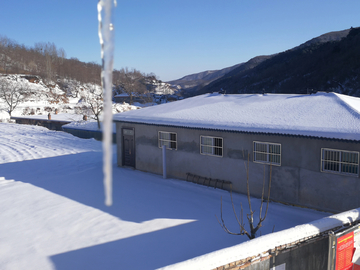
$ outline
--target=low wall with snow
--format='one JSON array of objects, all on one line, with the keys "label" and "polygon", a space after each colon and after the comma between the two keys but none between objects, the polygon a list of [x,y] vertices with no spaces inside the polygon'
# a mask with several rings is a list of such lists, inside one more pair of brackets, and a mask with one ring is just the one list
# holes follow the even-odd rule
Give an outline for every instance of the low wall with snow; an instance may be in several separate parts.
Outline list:
[{"label": "low wall with snow", "polygon": [[[334,215],[302,225],[278,232],[259,237],[250,241],[245,242],[238,245],[220,250],[179,263],[162,268],[167,270],[188,269],[214,269],[221,270],[229,269],[264,270],[290,270],[299,269],[316,270],[327,269],[328,252],[329,242],[329,233],[343,229],[354,223],[359,222],[360,218],[360,208]],[[285,265],[286,260],[292,264]]]},{"label": "low wall with snow", "polygon": [[[97,140],[102,141],[103,134],[101,130],[92,130],[78,129],[65,126],[62,127],[63,131],[64,131],[73,135],[80,138],[88,139],[93,138]],[[116,134],[113,133],[113,142],[115,145],[116,141]]]},{"label": "low wall with snow", "polygon": [[20,117],[11,117],[12,120],[15,120],[16,123],[21,124],[33,125],[42,126],[47,128],[51,130],[62,131],[62,126],[71,123],[68,121],[55,120],[41,119],[32,118]]}]

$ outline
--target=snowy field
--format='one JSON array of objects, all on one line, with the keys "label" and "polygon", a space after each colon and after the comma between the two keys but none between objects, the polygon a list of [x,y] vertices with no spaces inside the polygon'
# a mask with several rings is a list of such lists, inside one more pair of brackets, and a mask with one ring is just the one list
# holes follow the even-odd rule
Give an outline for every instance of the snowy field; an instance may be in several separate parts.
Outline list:
[{"label": "snowy field", "polygon": [[[245,236],[234,236],[226,234],[221,228],[214,216],[220,214],[220,197],[223,196],[224,217],[230,229],[236,231],[237,225],[233,217],[229,196],[227,192],[172,179],[164,179],[160,176],[117,167],[115,163],[116,150],[114,145],[113,186],[114,205],[110,207],[104,206],[104,192],[102,180],[102,148],[101,143],[92,139],[80,139],[63,132],[50,131],[42,127],[0,123],[0,269],[56,269],[60,270],[77,269],[155,269],[186,260],[214,251],[232,246],[248,240]],[[275,225],[275,232],[327,216],[327,213],[292,207],[271,203],[261,234],[271,233]],[[236,206],[242,201],[246,211],[246,196],[234,195]],[[253,208],[258,210],[259,200],[253,199]]]}]

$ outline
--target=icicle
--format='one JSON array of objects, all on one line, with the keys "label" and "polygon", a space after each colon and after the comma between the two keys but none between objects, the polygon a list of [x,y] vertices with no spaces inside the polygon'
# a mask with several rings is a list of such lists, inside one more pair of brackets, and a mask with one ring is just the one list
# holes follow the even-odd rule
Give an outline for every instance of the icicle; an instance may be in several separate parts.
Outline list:
[{"label": "icicle", "polygon": [[[112,131],[112,83],[113,61],[113,25],[111,22],[112,0],[99,0],[97,5],[98,13],[99,29],[98,31],[101,48],[102,68],[101,77],[102,86],[104,94],[104,103],[103,126],[103,165],[104,179],[105,199],[105,203],[108,207],[112,205]],[[104,8],[104,19],[102,19],[102,12]],[[114,4],[116,7],[116,0],[115,0]]]}]

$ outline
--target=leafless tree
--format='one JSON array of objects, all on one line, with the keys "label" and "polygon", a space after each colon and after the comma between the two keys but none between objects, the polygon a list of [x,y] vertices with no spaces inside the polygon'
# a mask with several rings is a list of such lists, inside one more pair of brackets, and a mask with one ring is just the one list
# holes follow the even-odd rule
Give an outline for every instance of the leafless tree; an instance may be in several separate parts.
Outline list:
[{"label": "leafless tree", "polygon": [[11,66],[11,62],[12,60],[11,58],[14,50],[14,46],[15,42],[5,36],[0,36],[0,60],[2,67],[3,71],[7,74]]},{"label": "leafless tree", "polygon": [[62,48],[57,48],[55,44],[51,42],[38,42],[32,47],[26,47],[25,45],[19,44],[15,41],[10,39],[5,36],[0,35],[0,72],[8,74],[29,73],[41,76],[44,80],[46,82],[54,81],[60,78],[64,78],[72,80],[76,80],[82,83],[95,83],[99,85],[101,84],[100,79],[101,65],[94,63],[85,63],[80,61],[76,58],[67,59],[65,50]]},{"label": "leafless tree", "polygon": [[82,106],[78,107],[76,111],[79,115],[80,114],[86,115],[96,120],[98,125],[98,129],[100,129],[101,128],[100,123],[100,115],[102,112],[104,108],[103,96],[103,92],[102,91],[98,91],[98,92],[94,90],[92,91],[88,91],[87,89],[81,93],[81,96]]},{"label": "leafless tree", "polygon": [[66,58],[66,53],[64,49],[63,48],[59,48],[57,52],[57,56],[58,56],[56,60],[57,75],[61,77],[64,77],[64,67],[63,69],[64,62]]},{"label": "leafless tree", "polygon": [[7,106],[7,110],[10,116],[17,106],[27,98],[29,93],[29,88],[27,83],[26,82],[16,81],[11,81],[4,77],[0,78],[0,98],[4,100]]},{"label": "leafless tree", "polygon": [[114,84],[124,92],[128,94],[130,98],[130,104],[133,104],[133,99],[134,95],[143,95],[147,90],[145,80],[145,76],[139,71],[135,69],[129,70],[128,68],[124,68],[119,71],[115,71],[114,78]]},{"label": "leafless tree", "polygon": [[[75,80],[81,83],[90,83],[101,84],[101,66],[95,62],[85,63],[76,58],[67,59],[65,50],[61,48],[57,48],[55,44],[51,42],[38,42],[32,47],[28,47],[6,37],[0,35],[0,72],[8,74],[17,74],[21,73],[41,76],[46,83],[58,81],[61,79],[63,83],[69,80]],[[151,73],[146,75],[135,69],[124,68],[120,70],[114,70],[113,80],[115,85],[120,89],[129,94],[131,98],[131,103],[133,100],[133,95],[143,94],[147,90],[146,85],[149,85],[147,78],[157,79],[155,74]]]},{"label": "leafless tree", "polygon": [[268,211],[270,196],[271,184],[271,180],[272,166],[270,163],[270,168],[269,183],[268,187],[267,196],[266,209],[263,217],[263,208],[265,188],[265,164],[264,167],[264,172],[262,192],[260,209],[259,210],[259,221],[255,226],[254,221],[254,215],[255,211],[252,210],[250,191],[249,182],[249,159],[250,155],[248,154],[247,164],[245,163],[246,174],[247,188],[247,196],[249,207],[249,211],[250,213],[246,215],[249,225],[250,231],[245,228],[245,224],[243,221],[243,209],[242,204],[240,204],[241,208],[240,214],[237,215],[234,204],[233,200],[232,191],[230,191],[231,202],[234,215],[239,226],[239,232],[233,232],[228,229],[223,218],[222,203],[222,196],[221,199],[221,221],[216,217],[219,223],[223,230],[229,234],[236,235],[246,235],[249,239],[253,239],[256,237],[256,233],[263,223],[266,218]]}]

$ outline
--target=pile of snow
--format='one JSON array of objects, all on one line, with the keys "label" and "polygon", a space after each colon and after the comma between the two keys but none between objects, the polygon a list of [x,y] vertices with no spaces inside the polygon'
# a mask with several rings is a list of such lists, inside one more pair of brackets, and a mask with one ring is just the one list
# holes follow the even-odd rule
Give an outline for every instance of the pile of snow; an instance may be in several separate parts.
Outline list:
[{"label": "pile of snow", "polygon": [[112,110],[113,114],[117,113],[121,113],[127,111],[140,109],[141,107],[139,106],[131,105],[127,103],[121,103],[123,104],[115,103],[113,104],[113,108]]},{"label": "pile of snow", "polygon": [[151,107],[136,111],[119,114],[114,116],[115,121],[133,122],[213,129],[247,132],[257,132],[311,136],[342,139],[360,140],[360,98],[351,97],[334,93],[319,93],[312,95],[282,94],[267,94],[263,95],[253,94],[224,95],[216,93],[203,95],[159,106]]},{"label": "pile of snow", "polygon": [[[164,179],[160,176],[119,167],[113,164],[113,192],[114,204],[110,208],[104,205],[102,165],[102,143],[92,139],[81,139],[64,132],[50,131],[43,127],[0,123],[0,263],[0,269],[156,269],[191,259],[212,252],[233,246],[248,240],[245,236],[234,236],[225,234],[214,216],[220,214],[220,197],[223,197],[224,218],[230,230],[236,231],[238,227],[232,212],[230,197],[228,192],[173,179]],[[270,203],[268,215],[261,230],[261,235],[270,234],[275,224],[275,232],[325,217],[328,213]],[[246,212],[247,196],[233,194],[236,207],[242,203]],[[259,209],[260,200],[252,199],[253,209]],[[287,236],[277,234],[276,238],[287,238]],[[115,145],[112,153],[116,153]]]}]

